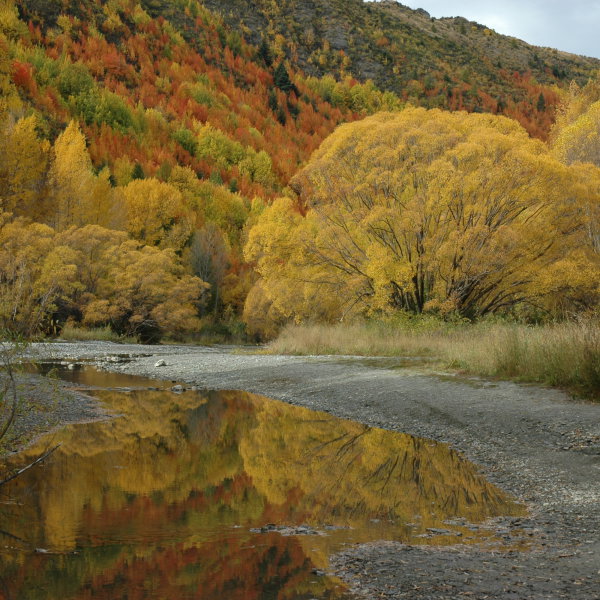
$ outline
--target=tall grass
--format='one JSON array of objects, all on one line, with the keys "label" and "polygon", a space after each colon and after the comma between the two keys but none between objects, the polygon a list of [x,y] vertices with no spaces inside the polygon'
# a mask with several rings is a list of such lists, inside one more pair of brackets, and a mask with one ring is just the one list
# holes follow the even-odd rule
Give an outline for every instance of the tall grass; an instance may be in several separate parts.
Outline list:
[{"label": "tall grass", "polygon": [[91,328],[75,327],[67,323],[63,328],[60,335],[61,339],[68,341],[106,341],[126,343],[138,343],[137,337],[130,337],[120,336],[111,330],[108,326],[100,328]]},{"label": "tall grass", "polygon": [[483,376],[508,378],[524,382],[532,382],[564,388],[592,397],[600,398],[600,324],[591,322],[563,323],[538,326],[530,326],[514,324],[483,323],[472,325],[425,327],[397,327],[382,323],[290,326],[284,329],[278,338],[267,347],[271,353],[304,354],[336,354],[370,356],[419,356],[436,358],[447,367]]}]

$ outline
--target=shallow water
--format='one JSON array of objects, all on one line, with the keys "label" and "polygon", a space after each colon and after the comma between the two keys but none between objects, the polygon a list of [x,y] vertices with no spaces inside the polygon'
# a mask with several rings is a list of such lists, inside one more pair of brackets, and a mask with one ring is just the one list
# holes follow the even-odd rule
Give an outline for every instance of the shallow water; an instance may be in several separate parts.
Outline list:
[{"label": "shallow water", "polygon": [[[426,544],[483,543],[495,548],[502,543],[491,530],[471,526],[495,516],[521,516],[525,510],[484,479],[470,463],[443,444],[374,428],[243,392],[210,392],[133,389],[126,391],[100,390],[92,391],[117,417],[111,420],[68,427],[19,456],[19,463],[27,463],[51,444],[62,443],[51,457],[1,490],[0,503],[0,599],[101,600],[341,599],[345,597],[344,587],[326,574],[328,556],[349,544],[384,539]],[[58,372],[73,383],[97,387],[127,388],[170,385],[86,368]]]}]

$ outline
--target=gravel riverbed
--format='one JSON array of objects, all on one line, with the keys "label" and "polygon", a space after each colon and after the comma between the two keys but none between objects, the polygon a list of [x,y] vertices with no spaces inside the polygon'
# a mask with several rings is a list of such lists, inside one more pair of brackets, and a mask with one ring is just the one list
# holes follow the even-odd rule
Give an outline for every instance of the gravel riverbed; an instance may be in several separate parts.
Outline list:
[{"label": "gravel riverbed", "polygon": [[[90,342],[39,344],[32,348],[39,358],[74,361],[86,360],[110,371],[155,378],[198,388],[245,390],[375,426],[445,442],[479,465],[488,479],[529,506],[527,526],[536,541],[530,551],[493,551],[475,546],[428,547],[381,542],[355,546],[331,558],[331,571],[347,583],[357,597],[429,599],[484,598],[600,600],[600,405],[571,399],[561,391],[433,373],[409,361],[344,357],[292,357],[253,354],[240,349],[179,346],[146,346]],[[500,523],[508,539],[512,536],[510,525]],[[72,397],[72,403],[84,402],[83,397]]]}]

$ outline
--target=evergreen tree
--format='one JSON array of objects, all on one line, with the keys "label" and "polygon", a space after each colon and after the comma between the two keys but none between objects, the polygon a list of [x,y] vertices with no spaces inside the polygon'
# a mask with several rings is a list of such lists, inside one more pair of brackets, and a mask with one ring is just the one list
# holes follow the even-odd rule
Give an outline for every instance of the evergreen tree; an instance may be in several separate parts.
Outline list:
[{"label": "evergreen tree", "polygon": [[540,112],[545,112],[546,108],[546,102],[543,93],[540,93],[537,103],[537,111]]},{"label": "evergreen tree", "polygon": [[277,97],[275,90],[271,89],[269,92],[268,101],[268,105],[270,109],[275,114],[279,107]]},{"label": "evergreen tree", "polygon": [[288,111],[290,115],[291,115],[293,119],[297,119],[298,116],[300,112],[298,105],[294,103],[289,101],[289,99],[288,98],[287,105]]},{"label": "evergreen tree", "polygon": [[284,108],[280,106],[278,110],[276,115],[277,119],[281,125],[285,125],[287,121],[287,117]]},{"label": "evergreen tree", "polygon": [[276,68],[274,72],[274,82],[275,86],[283,91],[288,94],[292,91],[297,92],[297,88],[291,80],[289,76],[288,72],[283,62],[280,62]]},{"label": "evergreen tree", "polygon": [[273,60],[270,48],[265,38],[263,38],[259,47],[258,52],[258,56],[263,62],[266,66],[270,68],[273,64]]},{"label": "evergreen tree", "polygon": [[215,168],[211,173],[210,177],[210,181],[215,184],[218,185],[222,185],[223,183],[223,179],[219,170]]},{"label": "evergreen tree", "polygon": [[144,171],[142,167],[139,162],[138,164],[137,161],[132,171],[131,179],[134,180],[145,179],[145,175]]}]

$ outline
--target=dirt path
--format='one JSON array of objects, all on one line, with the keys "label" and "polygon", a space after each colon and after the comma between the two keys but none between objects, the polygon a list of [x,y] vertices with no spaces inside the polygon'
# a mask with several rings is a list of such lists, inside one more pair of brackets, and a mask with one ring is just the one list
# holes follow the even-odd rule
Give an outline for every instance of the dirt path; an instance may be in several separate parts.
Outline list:
[{"label": "dirt path", "polygon": [[[482,467],[489,479],[527,504],[532,514],[528,525],[540,544],[531,552],[491,553],[474,547],[428,548],[384,542],[356,547],[332,558],[332,569],[362,597],[427,599],[486,598],[600,600],[600,405],[572,401],[561,392],[507,383],[455,378],[424,373],[416,368],[396,368],[390,359],[367,359],[246,355],[223,349],[167,346],[157,347],[89,343],[40,345],[35,349],[54,358],[92,359],[109,370],[158,378],[210,389],[242,389],[376,426],[446,442]],[[167,366],[154,366],[161,358]]]}]

